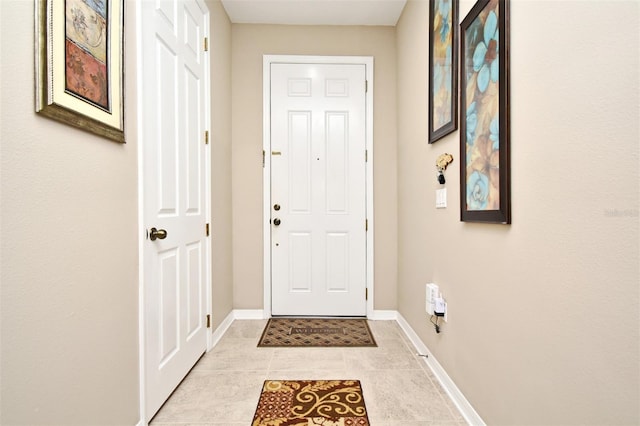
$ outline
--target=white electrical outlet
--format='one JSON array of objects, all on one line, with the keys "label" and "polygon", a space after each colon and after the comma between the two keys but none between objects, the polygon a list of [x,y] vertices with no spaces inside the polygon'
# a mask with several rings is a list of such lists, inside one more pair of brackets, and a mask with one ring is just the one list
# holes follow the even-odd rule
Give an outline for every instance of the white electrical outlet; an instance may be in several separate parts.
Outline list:
[{"label": "white electrical outlet", "polygon": [[430,315],[434,315],[435,302],[435,298],[438,297],[439,292],[439,288],[435,283],[430,283],[426,285],[426,312]]}]

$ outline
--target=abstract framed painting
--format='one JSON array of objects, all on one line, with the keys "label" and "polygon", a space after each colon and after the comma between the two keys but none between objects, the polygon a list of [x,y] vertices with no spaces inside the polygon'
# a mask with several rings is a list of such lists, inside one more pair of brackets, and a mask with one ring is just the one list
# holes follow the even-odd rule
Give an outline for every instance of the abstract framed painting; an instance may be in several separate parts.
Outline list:
[{"label": "abstract framed painting", "polygon": [[458,125],[457,105],[458,91],[458,0],[430,0],[429,29],[429,143],[433,143],[456,130]]},{"label": "abstract framed painting", "polygon": [[36,111],[45,116],[119,142],[124,142],[123,69],[123,0],[35,0],[36,78]]},{"label": "abstract framed painting", "polygon": [[509,0],[479,0],[461,23],[461,98],[460,102],[461,120],[460,143],[461,221],[511,224],[510,140],[509,81]]}]

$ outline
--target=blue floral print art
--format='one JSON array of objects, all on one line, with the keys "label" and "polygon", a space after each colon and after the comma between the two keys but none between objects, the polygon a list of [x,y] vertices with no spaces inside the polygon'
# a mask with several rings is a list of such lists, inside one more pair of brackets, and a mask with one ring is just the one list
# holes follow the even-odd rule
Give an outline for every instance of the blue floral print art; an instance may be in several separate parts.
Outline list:
[{"label": "blue floral print art", "polygon": [[435,0],[433,4],[434,12],[432,16],[431,63],[431,105],[432,109],[430,118],[433,131],[437,131],[447,126],[453,121],[455,112],[452,107],[454,87],[453,76],[454,59],[453,44],[454,33],[453,28],[453,0]]},{"label": "blue floral print art", "polygon": [[499,51],[498,44],[499,32],[497,26],[497,16],[495,12],[491,11],[488,15],[485,23],[483,32],[484,36],[482,41],[477,45],[473,54],[473,70],[478,73],[477,79],[478,89],[482,94],[486,91],[490,81],[497,82],[499,77],[499,59],[498,61]]},{"label": "blue floral print art", "polygon": [[466,126],[465,136],[466,152],[466,210],[498,210],[500,206],[500,185],[499,162],[500,151],[499,100],[499,82],[500,78],[499,57],[499,27],[498,22],[499,4],[498,0],[490,0],[487,5],[470,24],[465,31],[465,65],[466,91],[463,95],[466,100],[465,122]]},{"label": "blue floral print art", "polygon": [[483,210],[486,208],[488,200],[489,184],[489,180],[487,176],[477,171],[474,171],[469,178],[467,186],[467,203],[469,204],[468,208],[471,210]]}]

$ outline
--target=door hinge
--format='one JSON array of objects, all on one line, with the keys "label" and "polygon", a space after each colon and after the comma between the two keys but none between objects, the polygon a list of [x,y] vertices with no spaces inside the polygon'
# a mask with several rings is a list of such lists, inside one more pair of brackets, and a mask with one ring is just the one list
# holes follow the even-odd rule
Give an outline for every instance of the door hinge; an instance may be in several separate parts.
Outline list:
[{"label": "door hinge", "polygon": [[365,150],[365,162],[368,162],[368,150]]},{"label": "door hinge", "polygon": [[365,80],[365,93],[368,93],[368,80]]},{"label": "door hinge", "polygon": [[208,39],[206,36],[204,39],[204,51],[207,52],[208,50]]},{"label": "door hinge", "polygon": [[209,144],[209,132],[207,129],[205,132],[205,144]]},{"label": "door hinge", "polygon": [[262,166],[264,169],[265,165],[265,156],[266,154],[264,149],[262,152]]},{"label": "door hinge", "polygon": [[206,236],[210,236],[210,225],[208,222],[205,227]]},{"label": "door hinge", "polygon": [[368,288],[366,288],[365,291],[365,300],[368,300]]},{"label": "door hinge", "polygon": [[365,231],[368,231],[368,219],[365,219]]},{"label": "door hinge", "polygon": [[206,316],[206,328],[211,328],[211,316],[212,315],[208,314]]}]

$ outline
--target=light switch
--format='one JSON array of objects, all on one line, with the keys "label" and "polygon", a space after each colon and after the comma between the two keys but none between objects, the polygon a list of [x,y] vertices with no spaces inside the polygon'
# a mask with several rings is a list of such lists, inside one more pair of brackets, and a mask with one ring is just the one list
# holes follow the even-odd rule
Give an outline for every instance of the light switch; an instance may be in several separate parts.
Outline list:
[{"label": "light switch", "polygon": [[436,284],[432,283],[428,283],[426,286],[426,312],[430,315],[434,315],[435,300],[439,293],[439,288]]},{"label": "light switch", "polygon": [[446,188],[441,188],[443,189],[437,189],[436,192],[436,208],[446,208],[447,206],[447,192]]}]

